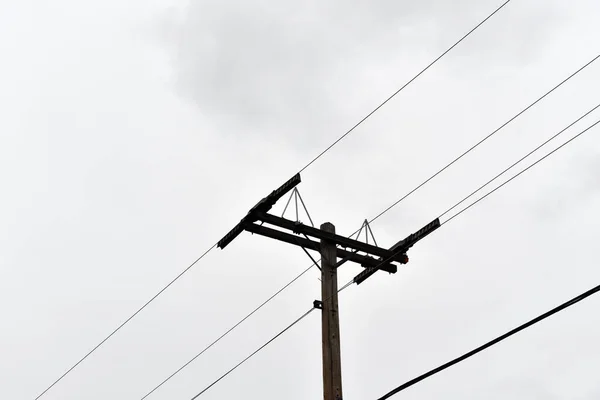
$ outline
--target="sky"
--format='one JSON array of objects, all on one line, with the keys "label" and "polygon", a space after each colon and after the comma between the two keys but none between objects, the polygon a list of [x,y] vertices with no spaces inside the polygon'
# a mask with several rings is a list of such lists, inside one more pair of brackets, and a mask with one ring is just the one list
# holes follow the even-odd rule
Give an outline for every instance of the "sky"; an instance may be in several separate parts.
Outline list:
[{"label": "sky", "polygon": [[[257,201],[279,186],[502,3],[493,0],[329,2],[254,1],[110,0],[0,1],[0,183],[0,311],[0,399],[33,399],[235,225]],[[339,296],[344,398],[373,400],[408,380],[487,341],[600,283],[595,240],[600,234],[600,127],[596,127],[499,191],[456,218],[409,251],[410,262],[394,275],[378,273],[363,284],[345,289]],[[315,223],[332,222],[340,234],[349,235],[477,141],[483,138],[600,52],[597,1],[514,0],[489,21],[304,172],[299,189]],[[212,251],[41,399],[138,399],[312,263],[299,248],[244,233],[226,249]],[[598,399],[599,299],[593,297],[486,351],[395,396],[409,400],[458,399]],[[600,64],[598,60],[460,161],[372,224],[378,244],[386,248],[418,229],[534,147],[600,103]],[[306,399],[322,397],[320,317],[312,313],[200,398]],[[148,399],[189,399],[304,313],[321,294],[318,271],[313,269]],[[543,149],[547,152],[599,119],[598,109]],[[339,269],[339,284],[349,281],[362,267],[348,263]]]}]

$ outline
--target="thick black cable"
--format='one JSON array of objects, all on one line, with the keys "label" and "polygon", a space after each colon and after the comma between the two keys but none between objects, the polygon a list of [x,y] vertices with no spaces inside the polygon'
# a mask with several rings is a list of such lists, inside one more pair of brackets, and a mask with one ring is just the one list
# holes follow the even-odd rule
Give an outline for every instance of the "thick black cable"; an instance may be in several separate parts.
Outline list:
[{"label": "thick black cable", "polygon": [[311,265],[267,299],[224,333],[197,354],[150,391],[139,400],[145,399],[157,390],[194,361],[212,347],[224,338],[235,329],[263,307],[297,280],[311,269],[315,265]]},{"label": "thick black cable", "polygon": [[435,59],[401,87],[369,113],[345,133],[319,154],[299,171],[301,173],[341,141],[376,112],[425,72],[459,44],[481,26],[510,2],[512,0],[507,0],[503,3],[484,19]]},{"label": "thick black cable", "polygon": [[576,139],[595,126],[600,123],[600,120],[597,121],[573,137],[527,167],[523,169],[515,175],[492,190],[483,196],[462,209],[451,217],[445,221],[441,224],[442,226],[448,223],[484,199],[521,175],[545,159]]},{"label": "thick black cable", "polygon": [[211,251],[218,245],[214,244],[199,257],[173,279],[149,300],[115,329],[98,344],[57,379],[34,399],[36,400],[41,397],[59,382],[74,369],[86,359],[122,328],[135,317],[167,289],[187,272]]},{"label": "thick black cable", "polygon": [[488,185],[520,163],[531,155],[556,138],[587,116],[598,108],[600,107],[600,103],[594,107],[572,122],[567,126],[535,148],[515,162],[491,179],[476,189],[468,195],[447,210],[438,217],[441,218],[457,207],[482,189]]},{"label": "thick black cable", "polygon": [[426,184],[435,178],[447,169],[465,156],[486,141],[520,116],[534,106],[561,86],[597,60],[600,57],[600,53],[581,67],[562,81],[526,107],[499,127],[472,146],[467,150],[447,164],[413,189],[369,221],[371,223],[379,218]]},{"label": "thick black cable", "polygon": [[399,386],[377,400],[385,400],[402,391],[454,365],[467,359],[480,352],[537,323],[575,304],[600,291],[600,285],[591,289],[547,312],[500,336],[469,352],[425,373]]},{"label": "thick black cable", "polygon": [[315,310],[314,306],[280,332],[241,361],[214,381],[191,399],[191,400],[195,400],[236,369],[279,337]]}]

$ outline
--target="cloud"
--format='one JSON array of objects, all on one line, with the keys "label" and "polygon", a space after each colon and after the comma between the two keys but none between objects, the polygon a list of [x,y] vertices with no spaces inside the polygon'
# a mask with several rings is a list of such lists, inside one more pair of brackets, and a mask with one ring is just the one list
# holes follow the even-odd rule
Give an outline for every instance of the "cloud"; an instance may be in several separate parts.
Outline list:
[{"label": "cloud", "polygon": [[[353,5],[337,0],[324,3],[315,0],[306,2],[228,1],[191,2],[180,12],[167,13],[162,18],[161,24],[165,46],[172,58],[177,92],[197,105],[205,117],[218,122],[222,133],[240,137],[278,137],[297,145],[302,144],[308,138],[317,140],[334,127],[339,131],[338,121],[358,98],[383,77],[387,77],[386,95],[408,79],[498,5],[497,1],[466,1],[452,2],[432,0],[418,2],[381,0]],[[538,3],[525,2],[525,6],[511,3],[465,44],[455,50],[456,72],[463,73],[466,65],[483,61],[489,69],[507,65],[520,65],[535,57],[561,14],[551,1],[540,8]],[[376,104],[375,100],[368,103],[371,109]]]}]

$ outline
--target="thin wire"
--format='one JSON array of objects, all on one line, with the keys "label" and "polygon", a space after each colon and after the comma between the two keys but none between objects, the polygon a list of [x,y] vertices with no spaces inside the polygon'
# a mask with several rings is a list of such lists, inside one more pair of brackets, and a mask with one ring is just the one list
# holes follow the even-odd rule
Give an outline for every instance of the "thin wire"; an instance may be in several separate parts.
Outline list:
[{"label": "thin wire", "polygon": [[248,314],[219,337],[207,346],[182,366],[160,383],[144,396],[140,400],[144,400],[185,368],[208,350],[224,338],[231,332],[262,308],[288,287],[311,269],[315,265],[311,265],[294,278]]},{"label": "thin wire", "polygon": [[600,291],[600,285],[599,285],[583,293],[553,309],[498,337],[471,351],[409,381],[399,386],[377,400],[385,400],[415,384],[452,366],[496,344],[521,331],[569,307],[579,302]]},{"label": "thin wire", "polygon": [[531,151],[508,167],[491,179],[486,182],[467,196],[451,207],[439,216],[441,218],[478,192],[517,165],[541,148],[553,140],[566,131],[578,122],[600,107],[600,103],[574,121]]},{"label": "thin wire", "polygon": [[512,0],[507,0],[498,7],[494,11],[446,50],[401,87],[369,113],[345,133],[324,150],[299,171],[301,173],[352,132],[365,121],[414,81],[442,58],[476,30],[509,3]]},{"label": "thin wire", "polygon": [[34,399],[36,400],[41,397],[59,382],[74,369],[86,359],[122,328],[135,317],[174,283],[218,245],[215,244],[207,250],[199,257],[173,279],[149,300],[107,336],[97,345],[78,361],[57,379]]},{"label": "thin wire", "polygon": [[520,116],[557,89],[587,67],[600,58],[600,53],[591,60],[577,70],[547,92],[522,110],[503,124],[498,128],[471,147],[427,179],[413,189],[376,216],[368,222],[373,222],[389,211],[423,186],[435,178],[466,155],[483,143]]},{"label": "thin wire", "polygon": [[227,376],[236,369],[247,361],[252,357],[271,343],[311,313],[315,308],[313,307],[306,312],[301,316],[276,335],[248,356],[222,375],[208,386],[191,399],[192,400],[196,399],[207,391],[216,384]]},{"label": "thin wire", "polygon": [[467,206],[457,213],[445,221],[441,224],[442,226],[453,220],[455,218],[496,191],[504,186],[548,157],[582,135],[589,130],[598,124],[600,120],[598,120],[587,128],[558,147],[521,171],[486,194],[472,203]]}]

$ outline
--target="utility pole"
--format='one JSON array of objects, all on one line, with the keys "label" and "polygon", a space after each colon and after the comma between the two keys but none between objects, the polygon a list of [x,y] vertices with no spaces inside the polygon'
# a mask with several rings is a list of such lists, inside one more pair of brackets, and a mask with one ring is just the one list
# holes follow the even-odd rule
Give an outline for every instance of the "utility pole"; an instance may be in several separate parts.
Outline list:
[{"label": "utility pole", "polygon": [[[322,238],[320,251],[321,255],[321,273],[322,335],[323,371],[324,400],[342,400],[341,358],[339,324],[337,269],[336,263],[337,261],[337,249],[335,243]],[[325,223],[320,226],[322,231],[335,234],[335,227],[330,223]]]},{"label": "utility pole", "polygon": [[[411,234],[388,249],[378,247],[374,239],[374,245],[368,243],[368,232],[366,243],[359,240],[337,235],[333,224],[324,222],[319,229],[315,228],[296,186],[301,182],[300,174],[297,174],[280,187],[258,202],[237,225],[218,242],[217,246],[223,249],[244,231],[274,239],[301,247],[313,259],[308,250],[319,252],[321,256],[321,301],[314,301],[314,307],[322,310],[322,341],[324,400],[343,400],[342,391],[340,337],[338,301],[337,268],[349,260],[365,268],[351,281],[359,285],[379,270],[396,274],[398,266],[393,263],[405,264],[409,261],[406,253],[414,244],[441,226],[438,218],[434,220],[415,233]],[[278,200],[293,189],[283,213],[295,197],[296,221],[285,219],[268,213]],[[305,225],[298,220],[298,198],[313,226]],[[366,220],[362,227],[369,231],[371,230]],[[266,224],[280,229],[273,229]]]}]

